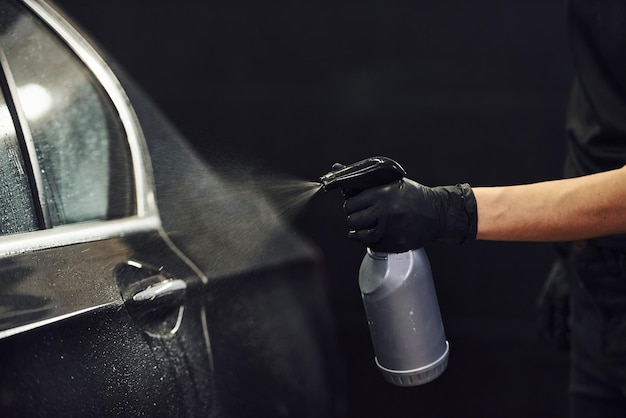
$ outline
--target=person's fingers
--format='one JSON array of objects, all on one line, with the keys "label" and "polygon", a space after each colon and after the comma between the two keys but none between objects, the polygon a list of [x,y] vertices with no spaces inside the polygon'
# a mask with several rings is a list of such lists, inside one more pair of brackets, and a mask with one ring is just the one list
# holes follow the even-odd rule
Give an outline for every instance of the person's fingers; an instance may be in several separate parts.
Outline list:
[{"label": "person's fingers", "polygon": [[344,211],[346,215],[350,215],[355,212],[363,210],[374,205],[376,202],[381,200],[380,194],[383,187],[372,188],[364,190],[357,194],[348,198],[344,203]]},{"label": "person's fingers", "polygon": [[379,235],[376,229],[365,229],[356,231],[354,230],[349,231],[348,235],[351,240],[366,244],[374,242],[379,240]]},{"label": "person's fingers", "polygon": [[369,229],[373,228],[377,225],[378,221],[378,215],[375,207],[368,207],[366,209],[352,213],[347,218],[347,225],[350,230],[356,230]]}]

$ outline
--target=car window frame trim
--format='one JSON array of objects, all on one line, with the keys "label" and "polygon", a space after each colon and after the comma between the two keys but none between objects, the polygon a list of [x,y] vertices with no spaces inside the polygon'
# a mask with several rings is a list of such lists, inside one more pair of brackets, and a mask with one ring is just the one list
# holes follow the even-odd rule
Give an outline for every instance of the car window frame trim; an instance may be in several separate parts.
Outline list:
[{"label": "car window frame trim", "polygon": [[23,110],[11,69],[3,49],[0,45],[0,70],[3,72],[0,75],[0,82],[5,93],[5,99],[6,105],[12,117],[18,143],[22,152],[22,159],[26,168],[28,181],[39,228],[46,229],[52,228],[52,223],[43,184],[43,179],[35,146],[28,121]]}]

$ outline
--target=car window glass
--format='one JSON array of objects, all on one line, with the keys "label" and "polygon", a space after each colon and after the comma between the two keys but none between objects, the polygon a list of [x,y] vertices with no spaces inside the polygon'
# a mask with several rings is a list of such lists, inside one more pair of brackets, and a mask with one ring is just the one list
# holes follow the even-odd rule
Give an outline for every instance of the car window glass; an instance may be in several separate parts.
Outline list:
[{"label": "car window glass", "polygon": [[50,29],[18,3],[3,2],[0,18],[0,43],[16,86],[17,98],[26,120],[36,151],[45,203],[52,226],[92,220],[102,220],[131,215],[134,211],[134,190],[129,152],[124,131],[117,112],[104,91],[91,72]]},{"label": "car window glass", "polygon": [[0,180],[0,231],[1,235],[32,231],[40,228],[37,221],[26,169],[11,116],[3,94],[0,93]]}]

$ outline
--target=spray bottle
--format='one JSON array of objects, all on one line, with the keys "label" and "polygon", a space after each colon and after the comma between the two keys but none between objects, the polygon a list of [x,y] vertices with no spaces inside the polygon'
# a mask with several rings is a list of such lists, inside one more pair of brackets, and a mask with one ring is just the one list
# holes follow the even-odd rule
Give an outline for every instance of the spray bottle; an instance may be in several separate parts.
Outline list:
[{"label": "spray bottle", "polygon": [[[447,366],[449,345],[446,339],[428,258],[423,248],[415,249],[402,253],[390,253],[376,252],[367,248],[359,273],[359,283],[374,350],[376,364],[387,381],[400,386],[417,386],[431,381],[441,375]],[[401,180],[406,174],[403,168],[395,161],[385,157],[373,157],[330,172],[320,178],[323,189],[327,191],[340,188],[349,196],[367,188],[385,185]]]}]

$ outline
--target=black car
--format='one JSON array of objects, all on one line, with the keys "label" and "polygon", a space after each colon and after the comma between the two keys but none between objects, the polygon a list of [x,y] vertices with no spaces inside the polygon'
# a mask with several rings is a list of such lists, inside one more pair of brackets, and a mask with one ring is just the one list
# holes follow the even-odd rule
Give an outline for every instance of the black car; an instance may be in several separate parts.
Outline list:
[{"label": "black car", "polygon": [[40,0],[1,0],[0,5],[0,176],[0,416],[112,416],[321,417],[337,415],[337,377],[332,330],[322,271],[315,250],[292,233],[265,196],[208,166],[134,83],[50,3]]}]

